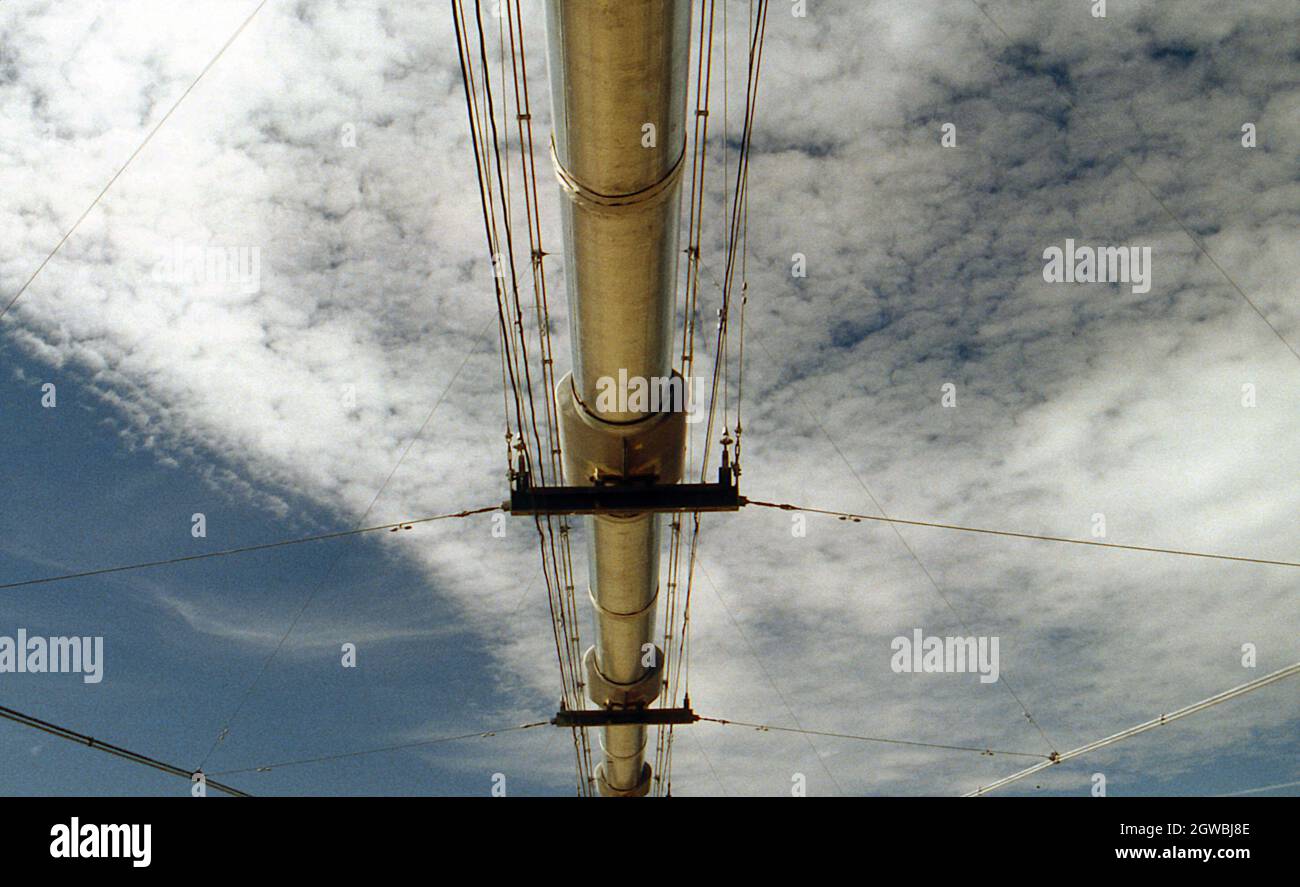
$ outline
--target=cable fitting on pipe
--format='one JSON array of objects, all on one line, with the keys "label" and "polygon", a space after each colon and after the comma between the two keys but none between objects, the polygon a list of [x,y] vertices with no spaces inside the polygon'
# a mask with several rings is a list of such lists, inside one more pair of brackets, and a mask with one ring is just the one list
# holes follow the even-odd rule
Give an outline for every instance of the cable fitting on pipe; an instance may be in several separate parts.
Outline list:
[{"label": "cable fitting on pipe", "polygon": [[[683,474],[687,415],[683,410],[647,414],[636,421],[627,423],[608,422],[588,410],[578,398],[570,372],[557,383],[556,397],[566,479],[573,485],[584,485],[607,479],[653,478],[660,484],[676,483]],[[674,372],[675,379],[682,378]]]},{"label": "cable fitting on pipe", "polygon": [[597,660],[596,649],[592,645],[585,653],[583,659],[587,682],[588,697],[598,707],[618,706],[622,707],[647,706],[657,699],[662,689],[664,655],[656,645],[653,652],[654,663],[640,679],[631,683],[620,683],[609,680],[600,672]]},{"label": "cable fitting on pipe", "polygon": [[640,778],[635,786],[625,789],[615,787],[608,782],[605,773],[605,764],[603,763],[597,766],[595,776],[601,796],[606,797],[645,797],[649,792],[651,781],[651,768],[649,763],[643,764]]}]

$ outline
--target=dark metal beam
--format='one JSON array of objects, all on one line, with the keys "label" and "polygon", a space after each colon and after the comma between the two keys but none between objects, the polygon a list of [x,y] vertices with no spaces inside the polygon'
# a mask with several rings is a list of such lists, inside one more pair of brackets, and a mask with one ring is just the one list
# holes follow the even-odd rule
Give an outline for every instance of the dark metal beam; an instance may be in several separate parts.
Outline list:
[{"label": "dark metal beam", "polygon": [[689,724],[699,721],[699,717],[690,707],[684,708],[646,708],[624,709],[566,710],[559,711],[551,721],[554,726],[569,728],[574,727],[580,728],[635,724],[644,725],[667,724]]},{"label": "dark metal beam", "polygon": [[734,484],[690,484],[653,485],[628,484],[582,487],[569,486],[523,487],[512,490],[509,504],[503,505],[514,515],[576,514],[625,514],[679,512],[718,512],[739,510],[745,501]]}]

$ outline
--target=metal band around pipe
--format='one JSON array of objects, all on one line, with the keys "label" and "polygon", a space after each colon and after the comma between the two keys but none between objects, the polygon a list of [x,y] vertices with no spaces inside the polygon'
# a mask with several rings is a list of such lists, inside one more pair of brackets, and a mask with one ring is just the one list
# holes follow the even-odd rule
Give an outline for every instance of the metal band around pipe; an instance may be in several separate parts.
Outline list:
[{"label": "metal band around pipe", "polygon": [[626,194],[605,194],[589,188],[576,179],[564,166],[559,157],[553,136],[550,147],[553,164],[561,189],[570,200],[582,208],[598,213],[615,213],[669,199],[675,193],[674,189],[683,175],[685,155],[685,141],[674,165],[663,178],[644,189]]},{"label": "metal band around pipe", "polygon": [[642,756],[647,745],[647,736],[643,729],[640,739],[640,744],[637,750],[630,754],[621,754],[611,751],[608,747],[604,736],[600,737],[599,743],[602,751],[607,757],[625,760],[629,760],[638,757]]},{"label": "metal band around pipe", "polygon": [[[602,707],[613,705],[628,707],[649,705],[658,698],[663,688],[663,668],[664,658],[660,649],[655,646],[655,665],[649,669],[636,681],[629,683],[612,682],[602,674],[596,660],[596,649],[590,646],[582,659],[587,678],[588,698],[596,705]],[[607,729],[622,729],[621,725],[607,727]]]},{"label": "metal band around pipe", "polygon": [[601,795],[605,797],[642,797],[648,794],[651,781],[651,769],[648,763],[643,764],[639,780],[636,785],[631,788],[618,788],[609,783],[605,771],[605,764],[603,763],[597,767],[595,775]]},{"label": "metal band around pipe", "polygon": [[601,605],[589,587],[588,592],[591,603],[598,613],[611,619],[630,621],[641,618],[656,605],[660,591],[656,584],[655,592],[647,604],[638,610],[630,613],[620,613],[609,609]]}]

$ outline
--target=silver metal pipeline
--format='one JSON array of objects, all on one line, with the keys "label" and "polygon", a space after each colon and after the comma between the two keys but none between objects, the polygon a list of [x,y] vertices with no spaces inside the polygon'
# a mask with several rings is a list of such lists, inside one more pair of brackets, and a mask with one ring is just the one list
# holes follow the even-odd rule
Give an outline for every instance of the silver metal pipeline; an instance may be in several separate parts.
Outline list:
[{"label": "silver metal pipeline", "polygon": [[[657,412],[604,402],[599,393],[622,380],[642,379],[650,385],[671,377],[681,180],[685,159],[685,124],[692,0],[547,0],[548,55],[554,122],[553,154],[563,196],[564,249],[574,371],[561,380],[556,391],[567,484],[591,484],[607,480],[654,476],[662,484],[681,480],[685,430],[683,412]],[[589,583],[598,629],[598,644],[584,657],[588,695],[599,706],[637,706],[655,700],[661,687],[662,653],[653,644],[659,583],[660,517],[655,514],[591,517],[588,526]],[[645,727],[621,724],[604,728],[605,759],[597,774],[602,795],[635,796],[647,794],[652,774],[644,759]]]}]

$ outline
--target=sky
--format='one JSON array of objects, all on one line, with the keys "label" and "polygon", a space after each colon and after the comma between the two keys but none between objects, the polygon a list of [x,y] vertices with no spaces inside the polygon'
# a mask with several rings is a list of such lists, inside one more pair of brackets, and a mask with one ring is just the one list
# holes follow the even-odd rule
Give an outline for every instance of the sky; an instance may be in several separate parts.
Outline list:
[{"label": "sky", "polygon": [[[1293,2],[1109,2],[1104,19],[1085,0],[875,2],[771,1],[750,170],[742,493],[756,500],[1086,539],[1103,515],[1107,542],[1297,561],[1300,496],[1300,303],[1295,295],[1300,184],[1300,11]],[[31,282],[0,322],[0,583],[160,559],[491,505],[508,495],[493,294],[449,6],[440,2],[5,2],[0,14],[0,306]],[[1063,545],[809,515],[801,537],[787,512],[749,508],[704,519],[692,607],[691,701],[701,715],[777,726],[1032,753],[1071,749],[1300,660],[1295,568]],[[0,635],[103,636],[105,676],[0,673],[0,704],[210,775],[542,721],[555,711],[559,681],[532,526],[477,516],[366,536],[1,591]],[[1088,795],[1104,773],[1108,794],[1300,793],[1299,684],[1293,679],[1036,775],[1004,793]],[[674,795],[787,795],[800,774],[810,794],[963,794],[1032,760],[699,723],[677,733]],[[541,728],[222,777],[253,794],[487,794],[499,772],[513,795],[574,793],[570,734]],[[186,783],[6,722],[0,725],[0,793],[181,795]],[[702,267],[706,317],[719,305],[727,208],[723,163],[733,176],[743,109],[747,3],[732,1],[715,42],[712,119]],[[913,633],[999,637],[1000,676],[895,673],[890,642]],[[1067,243],[1151,250],[1150,285],[1047,282],[1043,251]],[[569,368],[558,191],[538,157],[556,355]],[[522,0],[539,138],[550,133],[541,3]],[[188,278],[171,261],[177,249],[244,257],[247,279]],[[357,668],[341,667],[344,643],[357,645]]]}]

